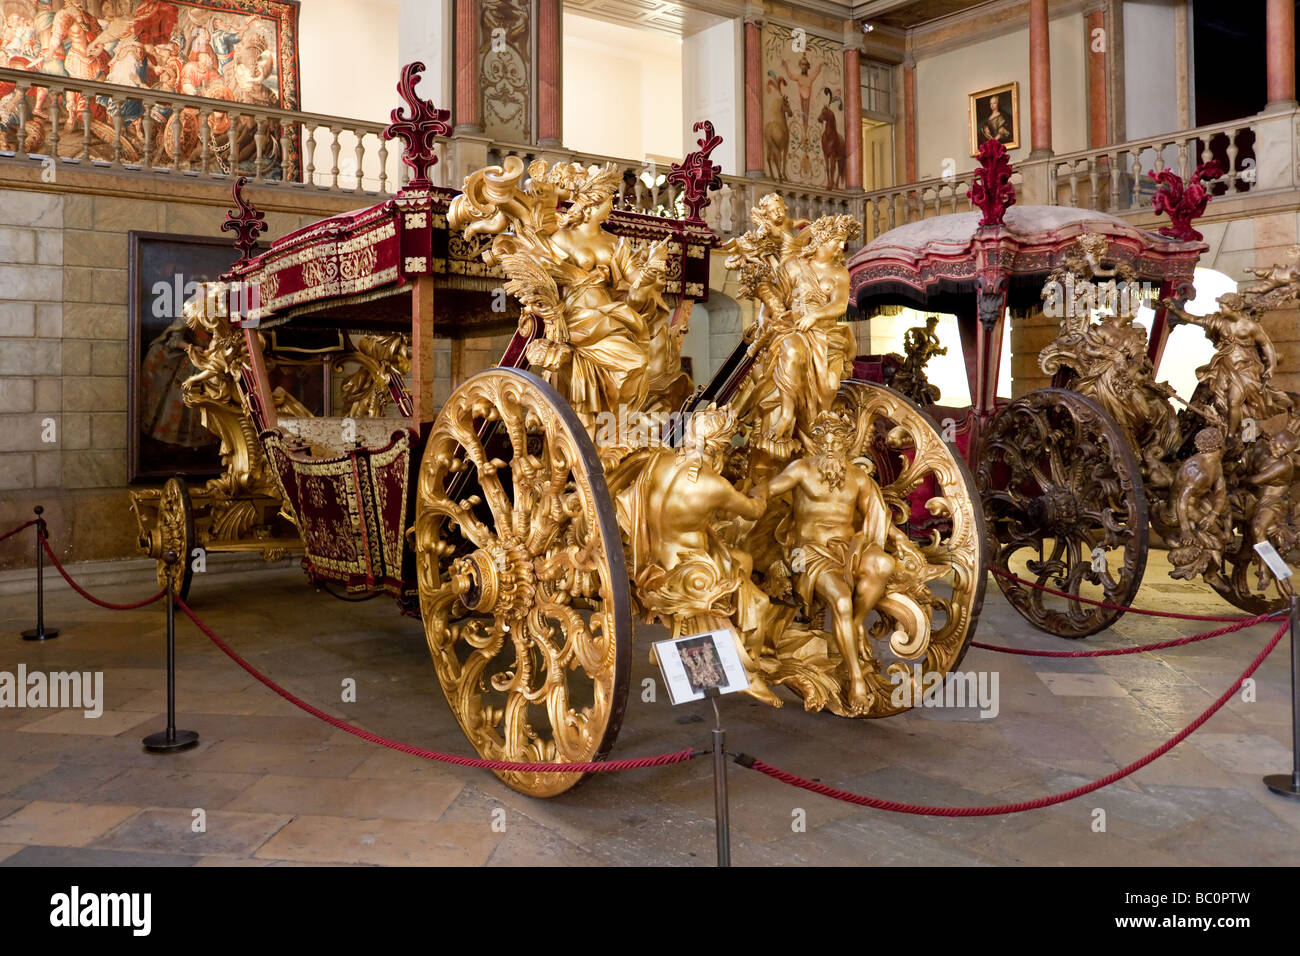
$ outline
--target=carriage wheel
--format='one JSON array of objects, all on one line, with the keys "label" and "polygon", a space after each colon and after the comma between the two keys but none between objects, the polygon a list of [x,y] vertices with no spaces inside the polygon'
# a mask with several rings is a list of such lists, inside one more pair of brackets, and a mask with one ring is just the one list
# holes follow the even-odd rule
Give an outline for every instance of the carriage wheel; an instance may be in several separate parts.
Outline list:
[{"label": "carriage wheel", "polygon": [[[1249,526],[1235,529],[1237,533],[1224,556],[1224,564],[1219,574],[1206,574],[1205,579],[1222,598],[1246,613],[1256,615],[1281,610],[1287,605],[1288,598],[1280,593],[1275,579],[1262,560],[1249,544]],[[1264,573],[1262,585],[1260,578],[1261,569]]]},{"label": "carriage wheel", "polygon": [[[192,579],[191,553],[196,543],[192,503],[185,482],[180,477],[173,477],[164,484],[159,501],[157,525],[159,546],[156,555],[157,559],[156,574],[160,589],[166,589],[169,574],[172,580],[174,594],[182,600],[187,599]],[[170,570],[164,559],[169,550],[178,556],[178,561]]]},{"label": "carriage wheel", "polygon": [[[990,560],[995,569],[1072,595],[1126,607],[1140,586],[1148,549],[1148,513],[1139,464],[1126,436],[1097,402],[1067,389],[1049,388],[1031,392],[1000,410],[981,437],[977,481],[990,537]],[[996,581],[1011,604],[1035,627],[1062,637],[1082,638],[1111,626],[1123,613],[1048,594],[998,575]]]},{"label": "carriage wheel", "polygon": [[[519,762],[583,762],[604,759],[613,746],[625,710],[630,671],[631,616],[628,581],[617,523],[595,449],[576,414],[554,388],[526,371],[495,367],[470,378],[455,390],[432,426],[419,471],[415,534],[420,604],[433,664],[452,710],[469,740],[483,758]],[[579,783],[582,773],[497,773],[510,787],[535,797],[554,796]]]},{"label": "carriage wheel", "polygon": [[889,629],[869,628],[868,637],[879,668],[872,707],[865,716],[885,718],[909,709],[893,702],[897,679],[913,679],[918,662],[924,673],[947,674],[959,665],[973,635],[983,602],[986,580],[984,519],[974,497],[975,482],[963,458],[945,442],[932,419],[917,404],[882,385],[853,380],[843,384],[839,397],[857,421],[858,444],[873,461],[885,500],[895,511],[895,525],[907,526],[911,495],[921,485],[934,490],[925,505],[930,515],[940,520],[922,539],[915,542],[929,564],[948,568],[944,574],[926,583],[931,621],[930,641],[923,657],[902,658],[892,647]]}]

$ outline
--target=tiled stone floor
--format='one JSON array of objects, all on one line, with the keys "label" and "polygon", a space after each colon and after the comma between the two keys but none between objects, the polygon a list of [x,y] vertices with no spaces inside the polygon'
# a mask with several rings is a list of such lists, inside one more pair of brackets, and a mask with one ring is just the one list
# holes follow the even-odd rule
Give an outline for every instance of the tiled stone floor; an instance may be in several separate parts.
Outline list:
[{"label": "tiled stone floor", "polygon": [[[140,737],[164,726],[163,620],[159,607],[129,612],[101,611],[60,587],[48,593],[48,617],[64,634],[43,646],[22,642],[16,632],[31,625],[31,596],[0,597],[0,670],[103,670],[106,704],[99,720],[64,711],[0,709],[0,861],[4,865],[711,864],[714,860],[710,761],[592,778],[564,797],[542,802],[515,794],[486,772],[434,764],[367,744],[300,712],[246,676],[182,619],[178,624],[178,725],[200,732],[201,744],[190,752],[156,757],[141,750]],[[1189,740],[1125,781],[1065,805],[1009,816],[962,820],[894,815],[834,802],[730,765],[732,851],[735,864],[1102,864],[1177,865],[1284,864],[1300,862],[1300,804],[1271,795],[1259,775],[1290,770],[1289,665],[1284,641],[1257,674],[1257,702],[1234,701]],[[983,721],[971,711],[926,710],[883,721],[852,721],[728,697],[721,704],[729,745],[804,775],[884,798],[941,805],[997,804],[1065,790],[1108,773],[1164,742],[1220,694],[1268,639],[1265,627],[1152,655],[1084,660],[1036,659],[971,650],[962,669],[998,671],[1001,713]],[[199,576],[191,596],[194,608],[253,663],[303,697],[376,732],[424,747],[470,753],[438,689],[418,622],[398,615],[386,598],[347,606],[309,588],[298,569],[282,567],[253,574]],[[708,744],[711,715],[704,703],[676,708],[633,694],[615,756],[636,756]],[[1169,581],[1163,556],[1153,553],[1138,605],[1212,613],[1231,611],[1206,588]],[[1030,630],[991,585],[977,637],[986,642],[1051,649],[1078,647]],[[1197,625],[1129,616],[1086,647],[1150,641],[1195,632]],[[640,627],[631,686],[653,675],[645,649],[658,630]],[[109,600],[126,600],[152,589],[145,571],[137,582],[94,588]],[[343,679],[356,679],[357,702],[339,703]],[[197,809],[206,815],[206,831],[193,832]],[[1105,832],[1095,832],[1096,809],[1105,810]]]}]

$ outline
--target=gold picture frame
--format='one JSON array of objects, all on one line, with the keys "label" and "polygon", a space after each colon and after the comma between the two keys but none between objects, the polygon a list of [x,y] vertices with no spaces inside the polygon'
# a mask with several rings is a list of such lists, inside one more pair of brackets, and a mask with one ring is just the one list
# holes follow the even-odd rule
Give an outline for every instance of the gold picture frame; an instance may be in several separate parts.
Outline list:
[{"label": "gold picture frame", "polygon": [[[981,144],[986,140],[992,138],[991,129],[987,126],[993,113],[991,99],[997,98],[997,111],[1002,117],[996,121],[996,128],[1000,131],[997,137],[1009,151],[1019,147],[1020,141],[1018,81],[1004,84],[969,94],[969,121],[971,157],[977,156]],[[1009,132],[1010,139],[1006,138]]]}]

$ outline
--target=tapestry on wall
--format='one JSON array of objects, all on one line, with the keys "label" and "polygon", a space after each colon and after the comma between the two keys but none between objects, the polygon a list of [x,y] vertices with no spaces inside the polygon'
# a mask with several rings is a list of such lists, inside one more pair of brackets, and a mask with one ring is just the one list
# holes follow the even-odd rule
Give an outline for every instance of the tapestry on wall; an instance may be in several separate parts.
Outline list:
[{"label": "tapestry on wall", "polygon": [[773,179],[794,184],[828,188],[845,188],[845,157],[842,46],[835,42],[770,24],[763,28],[762,41],[764,80],[764,118],[763,137],[765,174]]},{"label": "tapestry on wall", "polygon": [[527,143],[531,139],[529,90],[530,56],[529,0],[485,0],[481,3],[479,28],[480,86],[480,108],[484,134],[491,138],[511,143]]},{"label": "tapestry on wall", "polygon": [[[5,20],[0,28],[0,66],[46,75],[51,80],[86,80],[160,93],[179,93],[254,106],[300,108],[297,44],[298,2],[285,0],[0,0]],[[175,109],[168,103],[145,104],[125,91],[122,96],[88,95],[71,91],[53,94],[44,85],[18,90],[17,84],[0,79],[0,150],[16,150],[20,130],[27,153],[49,153],[57,131],[57,153],[64,157],[83,157],[88,148],[90,159],[166,167],[202,169],[205,139],[207,168],[210,172],[257,174],[270,178],[299,178],[300,130],[295,126],[282,131],[277,122],[213,111],[201,120],[197,108]],[[259,131],[264,137],[259,161],[256,141]],[[115,129],[121,124],[120,143],[115,147]]]}]

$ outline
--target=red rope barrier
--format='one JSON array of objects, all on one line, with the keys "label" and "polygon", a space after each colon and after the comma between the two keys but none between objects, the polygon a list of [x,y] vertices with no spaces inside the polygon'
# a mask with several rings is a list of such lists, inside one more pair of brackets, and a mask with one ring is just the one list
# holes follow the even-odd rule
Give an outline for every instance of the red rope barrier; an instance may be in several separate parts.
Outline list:
[{"label": "red rope barrier", "polygon": [[60,562],[48,542],[48,538],[42,535],[41,542],[47,556],[64,579],[81,597],[102,608],[114,610],[131,610],[146,606],[155,602],[165,596],[165,590],[160,590],[152,596],[141,601],[124,604],[117,604],[101,600],[92,595],[75,582]]},{"label": "red rope barrier", "polygon": [[996,576],[1066,599],[1107,609],[1142,615],[1175,619],[1208,622],[1235,622],[1245,619],[1241,616],[1219,616],[1186,614],[1151,610],[1119,605],[1087,598],[1058,590],[1021,578],[1009,572],[990,566],[989,571]]},{"label": "red rope barrier", "polygon": [[0,534],[0,543],[28,528],[39,523],[43,523],[41,519],[31,519],[3,534]]},{"label": "red rope barrier", "polygon": [[898,813],[947,817],[982,817],[1022,812],[1059,804],[1098,790],[1128,776],[1162,756],[1200,727],[1232,698],[1245,680],[1249,678],[1277,645],[1287,630],[1289,623],[1283,622],[1266,646],[1227,691],[1189,725],[1155,750],[1122,768],[1100,779],[1065,792],[1022,802],[982,807],[936,807],[883,800],[828,786],[799,776],[743,754],[736,757],[738,763],[787,784],[852,804]]},{"label": "red rope barrier", "polygon": [[499,761],[467,757],[428,750],[397,742],[365,730],[327,713],[300,699],[261,673],[217,636],[183,601],[177,598],[177,605],[203,634],[234,662],[254,678],[292,704],[337,728],[367,741],[410,755],[461,766],[507,772],[592,773],[645,768],[680,763],[693,759],[707,752],[690,749],[648,757],[611,761],[567,763],[530,763]]},{"label": "red rope barrier", "polygon": [[977,648],[1014,655],[1059,658],[1079,658],[1127,655],[1158,650],[1185,645],[1236,632],[1274,618],[1280,611],[1238,621],[1217,630],[1166,641],[1120,648],[1102,649],[1087,651],[1049,651],[1014,648],[972,641],[969,646]]}]

